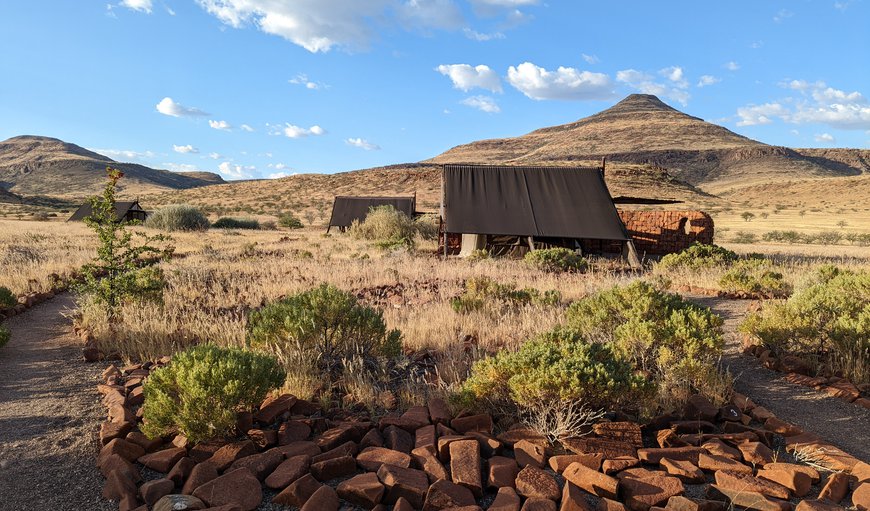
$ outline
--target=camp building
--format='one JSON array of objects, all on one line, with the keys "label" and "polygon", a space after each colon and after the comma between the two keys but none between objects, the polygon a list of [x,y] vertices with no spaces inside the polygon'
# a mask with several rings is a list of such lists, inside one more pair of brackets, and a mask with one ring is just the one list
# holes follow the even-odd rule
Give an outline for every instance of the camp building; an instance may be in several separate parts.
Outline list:
[{"label": "camp building", "polygon": [[[126,202],[115,202],[115,221],[144,221],[147,217],[147,213],[140,205],[138,201],[130,201]],[[87,202],[78,208],[67,221],[83,221],[94,213],[91,203]]]},{"label": "camp building", "polygon": [[333,227],[337,227],[342,231],[346,230],[355,221],[363,222],[371,209],[382,206],[391,206],[398,211],[402,212],[412,218],[414,217],[416,208],[416,196],[400,197],[375,197],[353,196],[336,196],[334,202],[327,233]]}]

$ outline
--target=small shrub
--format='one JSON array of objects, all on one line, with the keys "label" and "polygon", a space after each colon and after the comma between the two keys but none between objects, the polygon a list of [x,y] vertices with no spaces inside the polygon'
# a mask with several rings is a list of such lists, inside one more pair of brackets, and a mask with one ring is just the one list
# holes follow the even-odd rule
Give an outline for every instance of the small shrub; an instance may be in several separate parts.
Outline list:
[{"label": "small shrub", "polygon": [[748,222],[754,219],[756,215],[754,213],[750,212],[746,211],[748,212],[744,212],[740,215],[744,220],[744,221]]},{"label": "small shrub", "polygon": [[7,344],[11,337],[11,333],[9,331],[4,325],[0,325],[0,348],[3,348]]},{"label": "small shrub", "polygon": [[300,219],[291,213],[284,213],[279,216],[278,223],[281,227],[284,227],[292,229],[300,229],[304,227]]},{"label": "small shrub", "polygon": [[200,345],[175,355],[169,364],[152,372],[144,385],[144,421],[141,427],[143,433],[151,438],[182,432],[192,443],[227,435],[235,428],[237,412],[252,410],[263,401],[268,392],[281,386],[287,374],[273,357],[236,348],[223,348],[212,345]]},{"label": "small shrub", "polygon": [[712,268],[718,266],[730,264],[738,259],[737,253],[719,246],[695,243],[688,248],[678,253],[665,255],[659,262],[656,267],[657,269],[666,270],[688,269],[695,270]]},{"label": "small shrub", "polygon": [[742,244],[752,244],[757,242],[758,238],[756,234],[743,231],[739,231],[734,234],[732,241],[733,243]]},{"label": "small shrub", "polygon": [[260,223],[255,219],[240,219],[228,217],[222,217],[215,221],[211,226],[212,228],[225,229],[245,229],[256,230],[261,228]]},{"label": "small shrub", "polygon": [[18,303],[15,295],[7,288],[0,285],[0,308],[9,308],[14,307]]},{"label": "small shrub", "polygon": [[533,288],[516,289],[516,284],[501,284],[487,277],[475,277],[466,281],[464,293],[450,302],[455,312],[462,313],[467,313],[488,308],[498,312],[506,308],[513,308],[530,305],[549,306],[558,305],[561,301],[561,295],[556,289],[543,292]]},{"label": "small shrub", "polygon": [[747,294],[772,298],[779,298],[788,296],[791,292],[791,285],[784,280],[783,274],[775,270],[774,265],[765,259],[746,259],[736,263],[720,278],[720,284],[725,291],[732,292],[742,292]]},{"label": "small shrub", "polygon": [[187,205],[168,205],[157,210],[148,217],[145,224],[148,227],[166,231],[203,231],[209,228],[209,222],[202,212],[193,206]]},{"label": "small shrub", "polygon": [[379,206],[371,209],[363,222],[354,221],[350,228],[350,233],[354,238],[375,241],[381,248],[391,248],[401,246],[413,247],[417,228],[414,221],[404,213],[390,206]]},{"label": "small shrub", "polygon": [[566,272],[581,272],[585,270],[587,266],[586,260],[570,249],[560,247],[532,251],[527,253],[524,258],[529,265],[545,272],[557,273]]},{"label": "small shrub", "polygon": [[414,224],[417,235],[422,239],[428,241],[434,241],[438,239],[438,227],[437,218],[435,215],[425,214],[414,220]]},{"label": "small shrub", "polygon": [[485,249],[475,249],[470,253],[466,259],[468,261],[478,261],[485,260],[493,258],[492,257],[489,251]]}]

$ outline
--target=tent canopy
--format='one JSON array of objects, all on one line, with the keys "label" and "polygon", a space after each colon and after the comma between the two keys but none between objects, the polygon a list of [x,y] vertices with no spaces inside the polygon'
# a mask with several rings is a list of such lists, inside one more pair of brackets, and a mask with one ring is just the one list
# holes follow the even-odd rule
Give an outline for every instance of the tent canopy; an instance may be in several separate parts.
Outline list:
[{"label": "tent canopy", "polygon": [[630,240],[607,188],[600,170],[596,168],[528,167],[462,165],[445,165],[443,169],[444,193],[442,209],[446,232],[563,238],[614,240]]},{"label": "tent canopy", "polygon": [[406,214],[410,217],[413,217],[416,207],[416,198],[412,196],[410,197],[368,197],[346,196],[337,196],[335,198],[331,217],[329,227],[340,227],[345,228],[350,226],[354,220],[363,221],[366,217],[371,208],[382,206],[391,206],[397,210]]},{"label": "tent canopy", "polygon": [[[130,220],[145,220],[147,213],[141,207],[138,201],[115,201],[115,221]],[[82,221],[93,214],[93,209],[90,202],[86,202],[75,211],[68,221]]]}]

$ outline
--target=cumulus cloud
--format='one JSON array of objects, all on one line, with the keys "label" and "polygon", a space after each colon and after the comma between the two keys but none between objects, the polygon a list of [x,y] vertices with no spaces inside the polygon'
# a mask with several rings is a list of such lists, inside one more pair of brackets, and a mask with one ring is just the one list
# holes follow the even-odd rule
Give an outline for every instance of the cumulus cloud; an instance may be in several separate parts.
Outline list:
[{"label": "cumulus cloud", "polygon": [[103,155],[113,159],[140,160],[156,157],[156,155],[153,151],[148,151],[120,150],[116,149],[89,149],[89,150]]},{"label": "cumulus cloud", "polygon": [[284,127],[278,127],[278,129],[272,132],[274,134],[283,135],[289,138],[302,138],[310,136],[318,136],[323,135],[327,132],[323,128],[317,125],[312,126],[309,128],[300,127],[286,122]]},{"label": "cumulus cloud", "polygon": [[187,154],[195,154],[200,151],[192,145],[188,144],[189,145],[173,145],[173,150],[178,153]]},{"label": "cumulus cloud", "polygon": [[230,131],[232,127],[227,121],[221,120],[209,120],[208,122],[210,127],[214,129],[225,131]]},{"label": "cumulus cloud", "polygon": [[267,164],[268,168],[282,171],[285,170],[289,170],[292,168],[291,167],[283,163],[271,163]]},{"label": "cumulus cloud", "polygon": [[585,62],[586,62],[591,65],[592,65],[596,64],[600,62],[600,59],[595,55],[590,55],[583,53],[585,54],[581,54],[581,56]]},{"label": "cumulus cloud", "polygon": [[[797,124],[824,124],[838,129],[861,130],[870,129],[870,104],[865,96],[857,91],[849,92],[831,87],[822,81],[811,82],[804,80],[790,80],[779,84],[784,88],[799,92],[801,96],[785,98],[779,102],[758,106],[749,106],[738,109],[739,127],[757,124],[770,124],[776,117],[786,122]],[[758,111],[763,107],[769,107],[765,110]],[[772,109],[770,105],[777,105]]]},{"label": "cumulus cloud", "polygon": [[828,133],[823,133],[819,134],[815,134],[814,139],[816,142],[825,143],[834,143],[835,141],[835,137]]},{"label": "cumulus cloud", "polygon": [[461,100],[461,104],[480,110],[487,113],[498,113],[501,111],[499,106],[493,98],[488,96],[478,95]]},{"label": "cumulus cloud", "polygon": [[701,88],[703,87],[712,85],[721,82],[721,78],[716,77],[711,75],[702,75],[699,80],[697,87]]},{"label": "cumulus cloud", "polygon": [[462,90],[466,92],[474,88],[481,88],[496,92],[502,92],[501,81],[497,73],[486,65],[480,65],[473,67],[468,64],[455,64],[447,65],[441,64],[435,70],[441,74],[450,78],[455,88]]},{"label": "cumulus cloud", "polygon": [[531,99],[540,100],[550,99],[575,100],[607,99],[613,95],[612,81],[607,74],[582,71],[568,67],[560,67],[553,71],[549,71],[530,62],[525,62],[515,67],[511,66],[508,70],[508,82],[514,87]]},{"label": "cumulus cloud", "polygon": [[176,102],[170,97],[164,97],[156,106],[156,110],[160,113],[164,115],[176,117],[193,117],[208,116],[209,114],[197,108],[184,106]]},{"label": "cumulus cloud", "polygon": [[283,172],[270,173],[267,177],[269,179],[278,179],[292,176],[297,175],[297,173],[293,173],[285,172],[281,171]]},{"label": "cumulus cloud", "polygon": [[255,130],[254,128],[246,124],[242,124],[240,127],[240,129],[246,132],[254,132]]},{"label": "cumulus cloud", "polygon": [[212,152],[208,154],[208,156],[209,158],[215,160],[222,159],[225,157],[219,153],[215,152]]},{"label": "cumulus cloud", "polygon": [[256,170],[256,166],[245,166],[231,163],[231,162],[226,161],[218,164],[218,172],[224,177],[232,179],[248,179],[254,176],[252,172]]},{"label": "cumulus cloud", "polygon": [[169,162],[170,163],[163,163],[162,166],[169,170],[173,172],[191,172],[198,171],[198,167],[194,165],[190,164],[181,164]]},{"label": "cumulus cloud", "polygon": [[121,5],[130,9],[150,14],[152,13],[152,0],[122,0],[119,5]]},{"label": "cumulus cloud", "polygon": [[506,37],[504,33],[500,32],[482,33],[466,27],[463,30],[464,35],[469,39],[477,41],[482,42],[499,39],[503,39]]},{"label": "cumulus cloud", "polygon": [[738,108],[737,113],[740,120],[737,122],[737,126],[749,126],[771,124],[775,117],[781,117],[787,114],[788,110],[783,105],[775,103],[767,103],[760,105],[751,105]]},{"label": "cumulus cloud", "polygon": [[736,71],[740,69],[740,65],[736,62],[734,61],[730,61],[724,64],[723,63],[723,68],[732,72]]},{"label": "cumulus cloud", "polygon": [[296,75],[293,79],[288,80],[289,83],[302,86],[310,90],[317,90],[325,87],[325,85],[311,80],[309,78],[305,73]]},{"label": "cumulus cloud", "polygon": [[673,66],[659,70],[659,75],[665,78],[670,83],[663,83],[656,81],[655,77],[651,74],[633,69],[619,70],[616,75],[616,80],[625,84],[645,94],[650,94],[674,100],[685,106],[688,102],[690,95],[687,90],[688,83],[680,66]]},{"label": "cumulus cloud", "polygon": [[379,150],[382,148],[378,145],[370,142],[362,138],[346,138],[345,143],[351,146],[366,150],[367,151]]},{"label": "cumulus cloud", "polygon": [[774,15],[773,19],[776,23],[780,23],[789,18],[794,17],[794,12],[787,9],[781,9]]}]

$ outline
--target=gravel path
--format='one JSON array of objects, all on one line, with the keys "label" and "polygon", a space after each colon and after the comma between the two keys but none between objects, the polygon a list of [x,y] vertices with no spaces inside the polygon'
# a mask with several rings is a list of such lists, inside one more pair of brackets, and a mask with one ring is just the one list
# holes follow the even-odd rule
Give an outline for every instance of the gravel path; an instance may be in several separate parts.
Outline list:
[{"label": "gravel path", "polygon": [[111,510],[116,508],[101,498],[102,478],[95,465],[95,456],[98,449],[97,433],[103,413],[95,386],[102,368],[99,364],[88,364],[82,361],[79,340],[70,332],[69,321],[61,314],[74,305],[72,297],[65,293],[5,322],[12,334],[10,342],[0,350],[0,511],[29,509],[76,510]]},{"label": "gravel path", "polygon": [[725,363],[736,378],[735,390],[750,397],[756,403],[768,409],[781,419],[814,433],[859,459],[870,462],[870,410],[826,395],[813,389],[786,381],[783,374],[763,367],[756,358],[741,353],[741,338],[736,329],[746,315],[751,302],[747,300],[733,300],[725,298],[696,296],[686,296],[693,301],[709,307],[716,313],[723,317],[726,342]]}]

